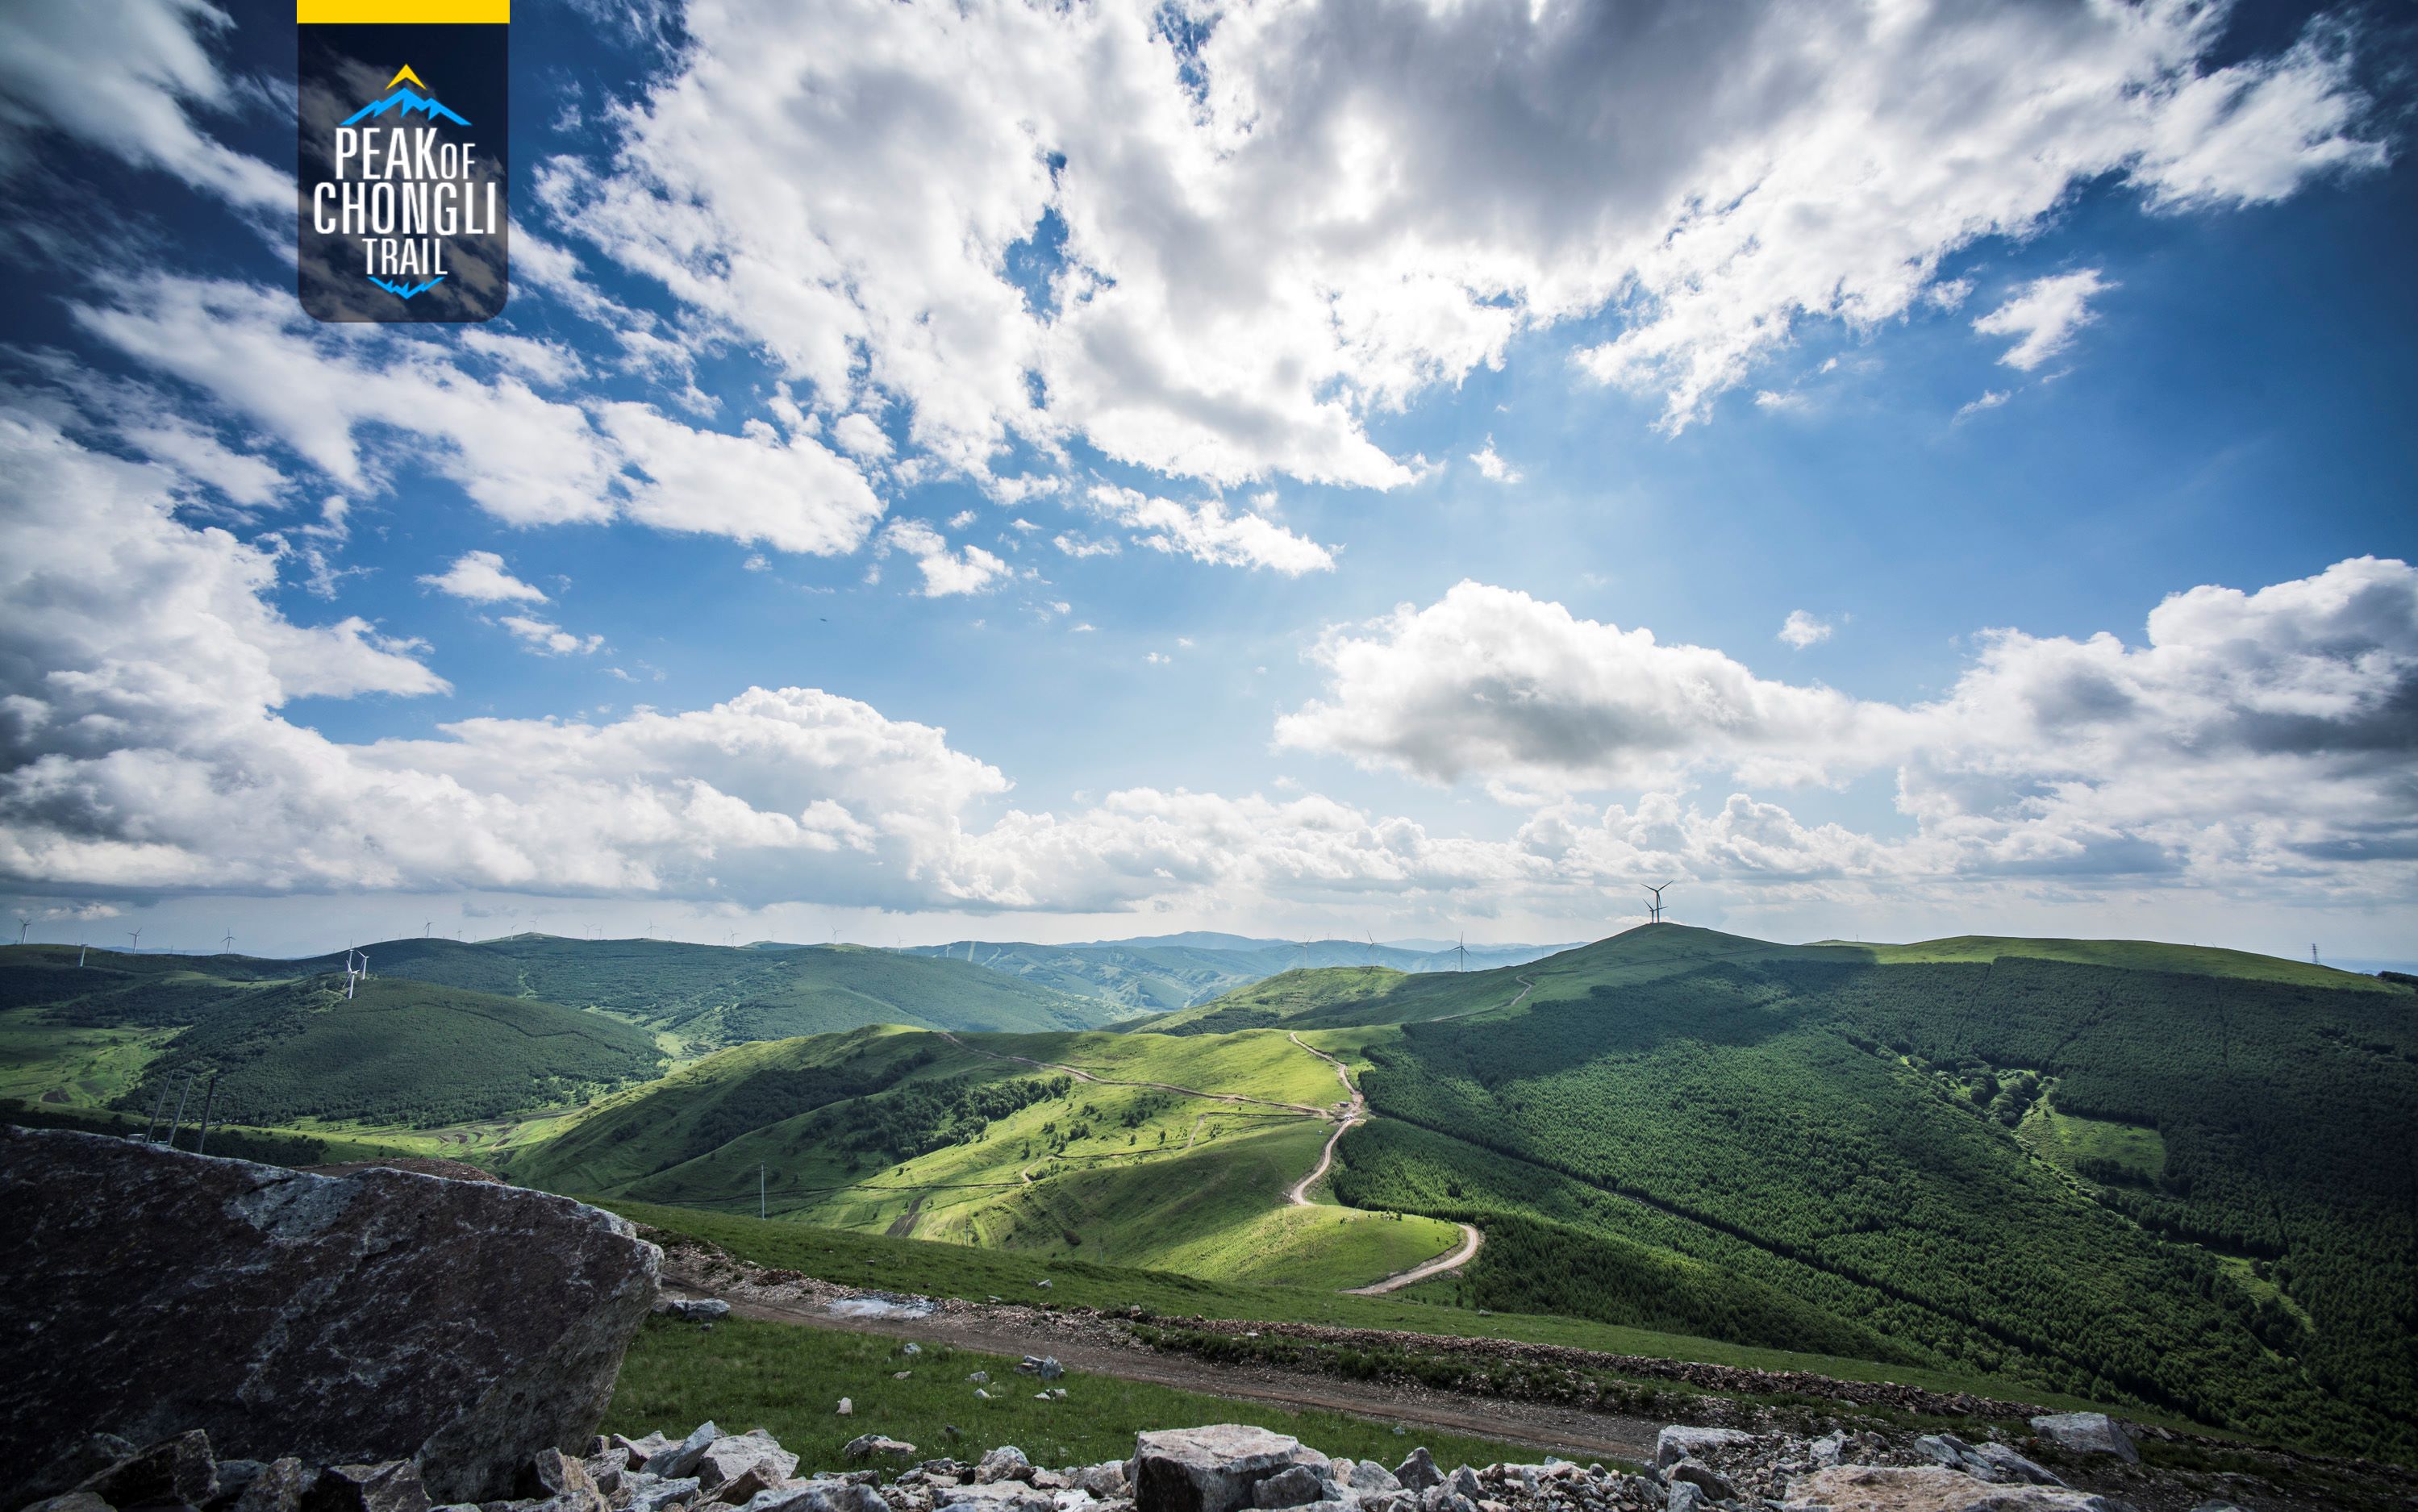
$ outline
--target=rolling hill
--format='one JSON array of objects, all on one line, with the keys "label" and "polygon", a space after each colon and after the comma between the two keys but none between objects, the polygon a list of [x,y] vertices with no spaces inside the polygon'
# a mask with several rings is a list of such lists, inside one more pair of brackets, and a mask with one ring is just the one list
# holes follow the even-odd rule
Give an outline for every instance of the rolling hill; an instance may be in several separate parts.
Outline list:
[{"label": "rolling hill", "polygon": [[[629,1199],[751,1212],[763,1171],[772,1211],[790,1221],[1235,1277],[1340,1286],[1443,1248],[1451,1224],[1477,1224],[1487,1241],[1474,1261],[1410,1296],[1979,1374],[2303,1442],[2408,1452],[2418,1361],[2418,999],[2407,986],[2242,953],[2124,942],[1960,939],[1910,946],[1784,945],[1661,924],[1510,969],[1416,975],[1363,967],[1290,971],[1111,1035],[865,1035],[751,1046],[691,1067],[696,1089],[632,1092],[517,1168],[522,1179]],[[1333,1132],[1334,1070],[1320,1051],[1353,1068],[1371,1117],[1340,1136],[1325,1204],[1295,1208],[1284,1196]],[[804,1096],[743,1114],[751,1085],[778,1069]],[[731,1115],[696,1138],[680,1137],[679,1105],[699,1095]],[[1416,1219],[1400,1247],[1366,1247]]]},{"label": "rolling hill", "polygon": [[1372,967],[1408,973],[1456,971],[1522,964],[1567,948],[1560,946],[1499,945],[1469,947],[1463,955],[1431,941],[1407,945],[1336,939],[1301,942],[1207,933],[1063,945],[964,940],[910,950],[926,957],[961,960],[1061,992],[1111,1002],[1123,1015],[1156,1015],[1195,1007],[1285,971],[1352,967]]}]

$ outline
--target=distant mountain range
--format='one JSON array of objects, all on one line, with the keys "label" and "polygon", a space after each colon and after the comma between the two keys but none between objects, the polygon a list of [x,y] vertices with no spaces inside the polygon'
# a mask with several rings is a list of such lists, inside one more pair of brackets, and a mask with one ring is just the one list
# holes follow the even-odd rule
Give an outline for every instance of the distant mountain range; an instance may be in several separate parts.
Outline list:
[{"label": "distant mountain range", "polygon": [[1494,944],[1468,946],[1465,956],[1449,943],[1426,939],[1375,943],[1335,939],[1301,941],[1197,931],[1165,936],[1064,944],[968,940],[909,949],[905,954],[964,961],[1063,993],[1103,1000],[1139,1016],[1192,1008],[1290,970],[1335,967],[1379,967],[1410,973],[1485,970],[1523,964],[1572,948],[1566,944]]}]

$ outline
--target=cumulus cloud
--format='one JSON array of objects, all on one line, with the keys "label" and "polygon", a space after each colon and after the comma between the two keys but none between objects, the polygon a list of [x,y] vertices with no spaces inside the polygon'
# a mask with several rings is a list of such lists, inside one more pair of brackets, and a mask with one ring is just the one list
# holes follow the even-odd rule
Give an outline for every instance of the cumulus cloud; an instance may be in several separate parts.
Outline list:
[{"label": "cumulus cloud", "polygon": [[953,551],[943,537],[923,521],[902,520],[894,522],[881,535],[882,551],[897,550],[912,557],[924,577],[921,596],[932,598],[979,593],[993,588],[1011,575],[1006,562],[995,554],[971,543]]},{"label": "cumulus cloud", "polygon": [[603,647],[604,637],[600,634],[577,635],[550,621],[530,616],[505,615],[500,621],[528,649],[537,654],[551,656],[592,653]]},{"label": "cumulus cloud", "polygon": [[1960,422],[1976,414],[1998,407],[2006,404],[2012,396],[2009,390],[1985,390],[1982,395],[1959,407],[1953,418],[1955,421]]},{"label": "cumulus cloud", "polygon": [[[1230,512],[1224,501],[1214,499],[1188,505],[1110,484],[1098,484],[1086,495],[1085,503],[1095,513],[1133,530],[1135,542],[1147,548],[1210,563],[1268,569],[1289,577],[1335,568],[1332,551],[1254,512]],[[1071,555],[1085,556],[1095,552],[1067,545],[1068,537],[1060,536],[1059,544]]]},{"label": "cumulus cloud", "polygon": [[[1515,796],[1630,787],[1674,793],[1716,773],[1750,784],[1845,778],[1892,769],[1914,837],[1884,844],[1846,832],[1798,832],[1783,811],[1734,796],[1719,822],[1734,832],[1751,819],[1768,853],[1831,851],[1835,865],[1904,875],[2177,875],[2216,879],[2305,877],[2353,858],[2393,864],[2394,886],[2408,886],[2418,847],[2418,573],[2401,561],[2362,557],[2253,592],[2206,585],[2171,597],[2150,614],[2141,646],[2104,633],[2080,640],[1997,629],[1944,697],[1912,706],[1856,700],[1826,688],[1761,680],[1722,653],[1586,620],[1522,594],[1464,582],[1432,605],[1328,634],[1315,653],[1330,673],[1326,695],[1278,721],[1278,741],[1443,781],[1482,779]],[[1661,811],[1668,843],[1638,850],[1638,815],[1617,810],[1627,858],[1685,863],[1706,817],[1685,819],[1674,796]]]},{"label": "cumulus cloud", "polygon": [[900,402],[911,445],[978,478],[1022,444],[1047,451],[1078,437],[1120,461],[1229,485],[1272,475],[1380,488],[1410,482],[1425,466],[1371,440],[1370,420],[1504,359],[1514,337],[1609,313],[1617,333],[1575,354],[1582,374],[1658,397],[1666,429],[1694,422],[1812,319],[1863,330],[1954,298],[1942,260],[1985,237],[2029,236],[2082,185],[2114,179],[2155,207],[2250,204],[2285,197],[2314,176],[2381,164],[2343,48],[2329,37],[2218,65],[2226,8],[2165,0],[2138,5],[1752,3],[1733,7],[1240,5],[1186,27],[1147,0],[1043,8],[996,0],[946,8],[738,0],[690,11],[680,62],[623,116],[613,160],[543,164],[541,194],[565,225],[707,318],[742,333],[839,411],[869,397]]},{"label": "cumulus cloud", "polygon": [[2116,286],[2104,281],[2098,269],[2082,269],[2071,273],[2043,277],[2024,285],[1995,310],[1972,322],[1972,328],[1982,335],[2017,337],[2018,341],[1998,359],[2002,363],[2028,373],[2070,347],[2075,333],[2096,318],[2088,304],[2093,297]]},{"label": "cumulus cloud", "polygon": [[1496,451],[1491,435],[1480,451],[1470,454],[1470,460],[1477,468],[1481,475],[1490,481],[1504,483],[1516,483],[1522,480],[1522,473],[1504,460]]},{"label": "cumulus cloud", "polygon": [[545,603],[547,597],[541,589],[512,575],[499,553],[476,550],[460,555],[443,574],[422,574],[419,581],[452,597],[482,603],[514,602]]},{"label": "cumulus cloud", "polygon": [[1802,649],[1830,639],[1834,632],[1834,626],[1803,609],[1791,610],[1778,634],[1780,640],[1797,649]]}]

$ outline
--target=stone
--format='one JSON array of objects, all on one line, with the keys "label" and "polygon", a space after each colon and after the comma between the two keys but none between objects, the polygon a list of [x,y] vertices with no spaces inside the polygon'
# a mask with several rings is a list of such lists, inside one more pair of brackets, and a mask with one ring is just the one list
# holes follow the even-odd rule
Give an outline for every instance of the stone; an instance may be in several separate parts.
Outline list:
[{"label": "stone", "polygon": [[655,1512],[675,1503],[693,1504],[701,1495],[698,1480],[692,1476],[658,1478],[645,1481],[633,1487],[630,1512]]},{"label": "stone", "polygon": [[1427,1448],[1422,1445],[1415,1449],[1393,1472],[1399,1487],[1416,1492],[1442,1485],[1445,1478]]},{"label": "stone", "polygon": [[1737,1493],[1730,1481],[1701,1460],[1690,1458],[1679,1460],[1665,1471],[1666,1482],[1673,1485],[1692,1484],[1703,1489],[1710,1499],[1717,1501],[1734,1500]]},{"label": "stone", "polygon": [[237,1459],[217,1460],[213,1487],[204,1506],[214,1509],[230,1507],[267,1467],[262,1461]]},{"label": "stone", "polygon": [[519,1489],[527,1495],[543,1500],[551,1512],[607,1512],[608,1503],[586,1463],[551,1447],[538,1451],[523,1475]]},{"label": "stone", "polygon": [[655,1304],[653,1310],[657,1315],[671,1316],[687,1321],[707,1322],[719,1321],[730,1315],[731,1307],[727,1302],[720,1299],[694,1299],[664,1297]]},{"label": "stone", "polygon": [[844,1416],[853,1415],[852,1398],[843,1397],[838,1400],[835,1410],[835,1415]]},{"label": "stone", "polygon": [[1890,1467],[1849,1465],[1822,1470],[1792,1482],[1786,1512],[2123,1512],[2123,1504],[2081,1491],[2043,1487],[1996,1485],[1941,1466]]},{"label": "stone", "polygon": [[922,1352],[922,1347],[917,1343],[911,1341],[901,1346],[901,1353],[910,1356],[919,1355]]},{"label": "stone", "polygon": [[140,1445],[113,1434],[102,1432],[78,1435],[11,1489],[11,1496],[45,1495],[75,1487],[87,1478],[137,1455]]},{"label": "stone", "polygon": [[96,1495],[115,1507],[133,1507],[158,1504],[197,1504],[211,1496],[215,1480],[215,1464],[208,1434],[196,1428],[163,1440],[87,1476],[73,1489]]},{"label": "stone", "polygon": [[1250,1504],[1256,1484],[1293,1465],[1327,1468],[1327,1458],[1290,1436],[1251,1426],[1226,1424],[1138,1434],[1134,1462],[1134,1491],[1140,1512],[1230,1512]]},{"label": "stone", "polygon": [[1474,1471],[1465,1464],[1457,1468],[1446,1479],[1445,1484],[1453,1493],[1474,1502],[1482,1498],[1486,1492]]},{"label": "stone", "polygon": [[1667,1512],[1701,1512],[1711,1504],[1705,1489],[1691,1482],[1678,1481],[1670,1484],[1667,1489],[1665,1504]]},{"label": "stone", "polygon": [[1702,1459],[1706,1451],[1752,1442],[1753,1435],[1737,1429],[1674,1425],[1661,1428],[1657,1439],[1655,1462],[1658,1468],[1667,1468],[1685,1459]]},{"label": "stone", "polygon": [[1988,1442],[1975,1447],[1970,1453],[1991,1473],[1982,1478],[2002,1481],[2060,1487],[2065,1484],[2058,1475],[2022,1455],[2006,1443]]},{"label": "stone", "polygon": [[1394,1492],[1402,1489],[1403,1482],[1375,1460],[1363,1460],[1353,1463],[1348,1477],[1348,1484],[1352,1489],[1363,1492]]},{"label": "stone", "polygon": [[0,1291],[0,1336],[39,1351],[45,1368],[0,1373],[0,1415],[22,1443],[64,1442],[98,1428],[144,1443],[186,1429],[204,1430],[217,1452],[256,1459],[289,1454],[313,1463],[417,1460],[431,1492],[449,1502],[500,1497],[539,1447],[580,1448],[598,1428],[628,1340],[653,1303],[661,1255],[623,1219],[579,1202],[527,1189],[377,1168],[332,1178],[73,1131],[0,1128],[0,1210],[11,1214],[11,1285]]},{"label": "stone", "polygon": [[72,1491],[36,1502],[23,1508],[21,1512],[115,1512],[110,1504],[90,1491]]},{"label": "stone", "polygon": [[418,1465],[406,1459],[380,1462],[331,1465],[323,1469],[301,1502],[305,1512],[429,1512],[430,1504]]},{"label": "stone", "polygon": [[866,1434],[850,1441],[843,1449],[843,1456],[849,1460],[859,1460],[880,1457],[901,1459],[911,1459],[917,1452],[914,1444],[878,1434]]},{"label": "stone", "polygon": [[1076,1487],[1104,1500],[1125,1496],[1131,1487],[1126,1465],[1121,1461],[1110,1461],[1080,1468],[1072,1477]]},{"label": "stone", "polygon": [[707,1451],[726,1436],[712,1421],[709,1420],[699,1426],[677,1445],[668,1447],[648,1460],[645,1468],[650,1474],[668,1479],[689,1477]]},{"label": "stone", "polygon": [[[763,1489],[788,1479],[796,1469],[799,1456],[783,1449],[769,1432],[758,1428],[745,1435],[717,1438],[697,1459],[693,1469],[704,1489],[715,1491],[727,1481],[734,1479],[760,1465],[772,1466],[771,1473],[762,1476]],[[729,1495],[717,1495],[717,1500],[733,1500]]]},{"label": "stone", "polygon": [[1307,1465],[1293,1465],[1261,1481],[1252,1488],[1251,1504],[1254,1507],[1267,1509],[1299,1507],[1328,1499],[1327,1493],[1333,1488]]},{"label": "stone", "polygon": [[1844,1432],[1834,1430],[1810,1443],[1810,1452],[1817,1464],[1827,1467],[1839,1465],[1842,1461],[1846,1440]]},{"label": "stone", "polygon": [[2127,1431],[2107,1415],[2097,1412],[2043,1415],[2030,1419],[2030,1428],[2039,1435],[2073,1454],[2108,1454],[2127,1463],[2137,1463],[2140,1458]]},{"label": "stone", "polygon": [[985,1485],[953,1487],[942,1490],[938,1499],[938,1506],[964,1508],[964,1512],[1054,1512],[1055,1501],[1053,1496],[1016,1481],[1001,1481]]},{"label": "stone", "polygon": [[1046,1381],[1058,1379],[1064,1374],[1063,1365],[1053,1356],[1025,1355],[1016,1368],[1020,1372],[1033,1374]]},{"label": "stone", "polygon": [[269,1461],[254,1475],[232,1508],[232,1512],[298,1512],[318,1473],[297,1458],[285,1457]]},{"label": "stone", "polygon": [[987,1370],[977,1370],[971,1373],[965,1378],[967,1382],[979,1385],[987,1383],[989,1380]]},{"label": "stone", "polygon": [[1013,1445],[1003,1445],[984,1453],[974,1468],[975,1484],[985,1485],[1012,1480],[1021,1482],[1028,1479],[1033,1470],[1031,1463],[1020,1449]]}]

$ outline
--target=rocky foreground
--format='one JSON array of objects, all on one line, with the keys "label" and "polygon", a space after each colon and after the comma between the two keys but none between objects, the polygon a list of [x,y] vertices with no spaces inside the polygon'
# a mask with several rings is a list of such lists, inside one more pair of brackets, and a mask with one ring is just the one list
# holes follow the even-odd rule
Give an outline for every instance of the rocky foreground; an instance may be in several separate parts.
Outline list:
[{"label": "rocky foreground", "polygon": [[[1422,1446],[1395,1465],[1327,1456],[1290,1437],[1250,1426],[1222,1425],[1140,1433],[1132,1459],[1054,1469],[1035,1466],[1015,1446],[995,1447],[976,1460],[917,1459],[916,1445],[870,1433],[846,1446],[849,1466],[800,1473],[800,1459],[761,1428],[732,1435],[710,1421],[681,1439],[597,1437],[583,1459],[542,1449],[521,1469],[513,1497],[437,1507],[435,1512],[2129,1512],[2128,1504],[2066,1487],[2058,1475],[2007,1444],[1931,1434],[1896,1447],[1872,1434],[1805,1440],[1714,1428],[1667,1427],[1659,1437],[1655,1465],[1638,1473],[1553,1459],[1444,1470]],[[432,1512],[421,1464],[410,1459],[320,1466],[290,1456],[269,1460],[213,1459],[207,1434],[196,1429],[142,1449],[96,1434],[78,1452],[97,1467],[72,1490],[28,1504],[22,1512]],[[2035,1430],[2068,1452],[2129,1458],[2135,1451],[2120,1428],[2096,1413],[2038,1419]],[[2212,1502],[2200,1512],[2235,1512]]]}]

